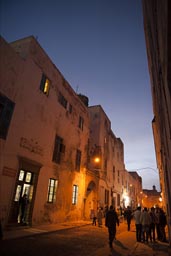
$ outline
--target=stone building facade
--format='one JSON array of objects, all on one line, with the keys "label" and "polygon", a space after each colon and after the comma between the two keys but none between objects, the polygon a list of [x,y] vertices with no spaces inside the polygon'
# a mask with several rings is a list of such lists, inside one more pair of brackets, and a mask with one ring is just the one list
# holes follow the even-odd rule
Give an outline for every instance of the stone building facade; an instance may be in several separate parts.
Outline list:
[{"label": "stone building facade", "polygon": [[[137,173],[133,176],[125,169],[124,158],[124,147],[123,143],[121,139],[116,137],[111,128],[111,123],[109,119],[103,109],[100,105],[98,105],[89,107],[90,119],[90,140],[89,149],[91,160],[89,163],[89,168],[94,169],[99,176],[98,205],[103,208],[107,205],[113,204],[116,209],[123,208],[127,207],[128,205],[135,208],[138,203],[141,203],[139,199],[137,199],[138,194],[142,191],[142,181]],[[94,160],[99,156],[99,162],[95,164]]]},{"label": "stone building facade", "polygon": [[87,146],[89,135],[89,116],[88,109],[72,89],[62,75],[54,65],[44,51],[33,37],[29,37],[22,40],[17,41],[9,45],[1,38],[1,86],[0,84],[1,110],[3,115],[2,124],[0,128],[1,134],[0,145],[1,143],[1,163],[0,167],[1,177],[1,200],[2,218],[5,218],[5,222],[13,223],[20,222],[19,209],[19,200],[21,196],[26,193],[29,198],[29,206],[27,210],[27,222],[31,223],[56,222],[83,218],[83,214],[86,185],[85,173],[87,157]]},{"label": "stone building facade", "polygon": [[[25,221],[30,225],[61,222],[73,220],[90,219],[90,214],[92,210],[112,204],[116,207],[120,207],[124,197],[124,185],[130,196],[130,184],[134,184],[134,187],[141,187],[143,184],[137,185],[135,179],[129,175],[124,166],[124,150],[122,140],[116,137],[112,131],[110,121],[101,106],[88,107],[88,98],[82,95],[78,96],[38,43],[35,38],[31,36],[9,44],[1,37],[0,42],[0,71],[1,75],[0,86],[0,216],[3,226],[10,225],[17,225],[21,223],[21,210],[20,199],[25,193],[28,197],[28,203],[25,214]],[[99,157],[101,163],[94,163],[95,156]]]},{"label": "stone building facade", "polygon": [[154,1],[143,0],[142,3],[143,8],[144,26],[147,54],[148,64],[151,83],[151,87],[153,106],[154,118],[152,122],[154,140],[158,171],[159,169],[160,183],[162,192],[163,202],[163,207],[167,214],[167,218],[169,234],[169,242],[171,246],[171,2],[167,0],[163,1],[158,0]]},{"label": "stone building facade", "polygon": [[146,207],[150,209],[152,207],[158,207],[162,208],[163,206],[162,201],[162,197],[161,192],[157,191],[155,186],[152,186],[154,187],[150,190],[151,189],[143,189],[142,199],[142,203],[143,207]]}]

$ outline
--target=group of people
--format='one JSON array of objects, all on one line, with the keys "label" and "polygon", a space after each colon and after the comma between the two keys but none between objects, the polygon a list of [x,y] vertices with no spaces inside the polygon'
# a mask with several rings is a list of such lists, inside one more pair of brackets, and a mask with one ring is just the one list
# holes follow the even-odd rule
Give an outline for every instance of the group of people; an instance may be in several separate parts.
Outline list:
[{"label": "group of people", "polygon": [[146,207],[142,210],[141,211],[141,207],[137,207],[136,211],[132,213],[135,220],[136,230],[136,238],[138,242],[144,241],[142,242],[147,242],[150,240],[151,242],[155,242],[156,240],[156,234],[157,236],[157,240],[164,242],[166,242],[166,235],[165,228],[167,223],[166,218],[165,212],[161,208],[157,207],[156,208],[152,207],[149,211]]},{"label": "group of people", "polygon": [[[131,210],[131,207],[128,206],[124,211],[124,217],[127,222],[127,227],[129,232],[130,230],[131,224],[131,220],[133,219],[135,220],[136,234],[136,238],[137,242],[147,242],[150,240],[151,242],[155,242],[157,237],[157,240],[164,242],[166,242],[166,235],[165,228],[167,223],[166,218],[166,216],[162,208],[156,207],[157,208],[152,207],[149,209],[146,207],[142,210],[140,206],[134,211]],[[119,218],[117,213],[112,205],[111,205],[109,209],[107,207],[104,212],[100,206],[96,215],[94,211],[94,215],[92,217],[92,225],[96,225],[96,219],[99,227],[102,226],[102,218],[105,217],[105,225],[108,229],[109,239],[109,245],[112,249],[112,245],[116,235],[116,228],[117,224],[119,227]]]}]

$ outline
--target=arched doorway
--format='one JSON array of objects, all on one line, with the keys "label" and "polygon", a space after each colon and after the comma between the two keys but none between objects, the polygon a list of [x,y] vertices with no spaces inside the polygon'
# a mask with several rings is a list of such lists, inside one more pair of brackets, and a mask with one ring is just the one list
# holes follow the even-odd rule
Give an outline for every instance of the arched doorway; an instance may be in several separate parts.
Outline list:
[{"label": "arched doorway", "polygon": [[94,181],[90,181],[87,187],[86,193],[85,204],[85,211],[84,215],[86,219],[90,219],[92,211],[98,212],[97,211],[97,187]]}]

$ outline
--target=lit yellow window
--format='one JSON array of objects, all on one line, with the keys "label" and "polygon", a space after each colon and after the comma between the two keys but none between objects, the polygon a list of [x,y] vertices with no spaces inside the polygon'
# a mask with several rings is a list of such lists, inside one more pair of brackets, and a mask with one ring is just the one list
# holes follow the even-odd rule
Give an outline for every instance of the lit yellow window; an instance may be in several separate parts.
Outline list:
[{"label": "lit yellow window", "polygon": [[50,87],[50,80],[43,74],[42,73],[42,77],[40,85],[40,90],[45,94],[48,96]]},{"label": "lit yellow window", "polygon": [[46,79],[44,87],[44,91],[43,91],[47,96],[49,94],[50,82],[46,77]]}]

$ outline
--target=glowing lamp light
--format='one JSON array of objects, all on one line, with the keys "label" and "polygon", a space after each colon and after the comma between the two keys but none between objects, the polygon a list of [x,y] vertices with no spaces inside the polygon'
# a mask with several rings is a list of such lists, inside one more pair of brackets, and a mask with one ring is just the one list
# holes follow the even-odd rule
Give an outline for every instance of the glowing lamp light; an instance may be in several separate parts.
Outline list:
[{"label": "glowing lamp light", "polygon": [[95,163],[99,163],[100,162],[100,158],[99,157],[95,157],[94,161]]}]

